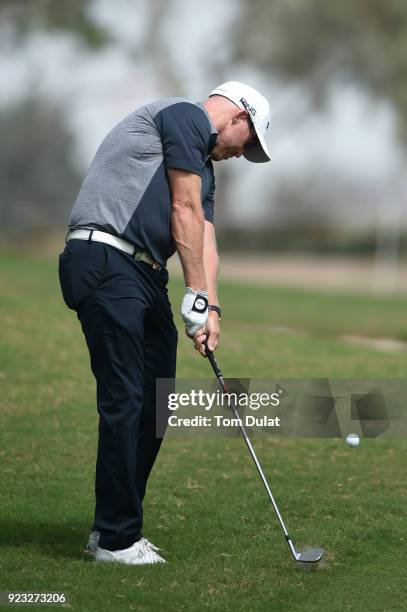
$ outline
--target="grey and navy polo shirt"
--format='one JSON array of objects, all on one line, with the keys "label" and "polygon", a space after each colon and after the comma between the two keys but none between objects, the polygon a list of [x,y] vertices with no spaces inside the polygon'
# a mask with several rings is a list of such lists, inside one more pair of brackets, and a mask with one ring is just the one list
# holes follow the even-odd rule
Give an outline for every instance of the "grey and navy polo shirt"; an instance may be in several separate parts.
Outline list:
[{"label": "grey and navy polo shirt", "polygon": [[86,175],[71,214],[69,222],[69,229],[98,229],[120,237],[149,252],[155,260],[164,265],[175,249],[170,226],[171,210],[171,199],[166,170],[172,168],[193,172],[201,177],[201,199],[205,219],[213,223],[213,216],[215,184],[213,166],[209,154],[216,141],[217,131],[212,124],[205,108],[200,104],[191,102],[181,98],[167,98],[146,105],[136,110],[119,123],[103,140]]}]

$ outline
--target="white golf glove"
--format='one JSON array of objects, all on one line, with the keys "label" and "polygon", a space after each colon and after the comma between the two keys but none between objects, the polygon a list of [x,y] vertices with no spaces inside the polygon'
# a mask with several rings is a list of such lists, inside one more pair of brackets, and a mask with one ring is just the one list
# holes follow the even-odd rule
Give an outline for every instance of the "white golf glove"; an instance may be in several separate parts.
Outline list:
[{"label": "white golf glove", "polygon": [[187,334],[191,337],[201,328],[205,326],[208,316],[208,292],[204,291],[195,291],[189,287],[187,287],[181,306],[181,314],[186,327]]}]

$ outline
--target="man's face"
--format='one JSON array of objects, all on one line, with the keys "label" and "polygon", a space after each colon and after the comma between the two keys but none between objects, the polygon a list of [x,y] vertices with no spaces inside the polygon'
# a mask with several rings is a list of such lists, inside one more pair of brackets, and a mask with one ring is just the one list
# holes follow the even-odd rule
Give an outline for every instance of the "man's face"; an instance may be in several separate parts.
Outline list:
[{"label": "man's face", "polygon": [[247,150],[257,143],[257,137],[252,124],[246,111],[238,111],[234,117],[232,117],[223,130],[219,133],[216,145],[212,150],[210,155],[212,160],[217,161],[225,160],[234,157],[239,158]]}]

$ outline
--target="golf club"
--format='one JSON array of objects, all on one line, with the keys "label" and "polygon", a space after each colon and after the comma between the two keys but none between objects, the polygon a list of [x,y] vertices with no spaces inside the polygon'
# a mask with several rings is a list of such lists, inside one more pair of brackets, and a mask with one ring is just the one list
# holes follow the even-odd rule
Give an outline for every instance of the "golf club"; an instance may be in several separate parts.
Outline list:
[{"label": "golf club", "polygon": [[[248,436],[239,414],[233,402],[230,402],[230,405],[239,425],[240,429],[250,453],[254,461],[260,476],[274,509],[284,533],[286,541],[295,560],[302,563],[316,563],[320,561],[324,553],[323,548],[313,548],[308,550],[300,551],[296,549],[292,540],[289,535],[271,490],[255,452],[252,444]],[[212,351],[211,352],[206,345],[206,353],[220,386],[225,394],[229,391],[225,382],[219,365]]]}]

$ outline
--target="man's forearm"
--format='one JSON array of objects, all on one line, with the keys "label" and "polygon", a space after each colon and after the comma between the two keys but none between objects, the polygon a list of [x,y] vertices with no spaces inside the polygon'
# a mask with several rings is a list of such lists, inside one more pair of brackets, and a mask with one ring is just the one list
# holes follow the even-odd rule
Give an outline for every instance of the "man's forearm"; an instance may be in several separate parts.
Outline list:
[{"label": "man's forearm", "polygon": [[185,284],[195,290],[206,290],[206,281],[203,257],[204,250],[203,246],[204,240],[204,222],[201,203],[187,205],[189,204],[173,202],[171,219],[172,233],[181,262],[184,274]]},{"label": "man's forearm", "polygon": [[217,305],[219,302],[217,294],[217,283],[219,264],[219,259],[218,255],[214,229],[212,224],[209,222],[205,222],[204,243],[203,251],[204,255],[204,266],[209,303]]}]

